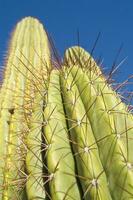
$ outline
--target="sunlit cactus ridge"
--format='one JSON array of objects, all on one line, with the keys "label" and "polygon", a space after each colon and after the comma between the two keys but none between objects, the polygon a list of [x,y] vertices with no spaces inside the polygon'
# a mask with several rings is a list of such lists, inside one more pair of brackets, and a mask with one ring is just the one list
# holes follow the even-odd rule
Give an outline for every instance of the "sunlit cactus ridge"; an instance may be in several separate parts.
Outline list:
[{"label": "sunlit cactus ridge", "polygon": [[3,81],[0,91],[0,200],[83,200],[128,200],[133,199],[133,117],[128,105],[123,102],[120,95],[116,91],[109,82],[110,76],[105,76],[100,68],[90,54],[82,48],[78,46],[71,47],[65,51],[63,61],[61,62],[50,38],[42,25],[37,19],[30,17],[26,17],[18,23],[12,35],[4,70]]}]

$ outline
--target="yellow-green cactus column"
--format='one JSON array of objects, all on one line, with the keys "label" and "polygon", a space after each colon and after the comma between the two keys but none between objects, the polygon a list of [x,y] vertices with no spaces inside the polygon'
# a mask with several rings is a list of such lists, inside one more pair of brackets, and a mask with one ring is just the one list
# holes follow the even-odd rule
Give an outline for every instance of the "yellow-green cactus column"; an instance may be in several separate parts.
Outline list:
[{"label": "yellow-green cactus column", "polygon": [[[28,175],[25,174],[23,164],[24,164],[25,150],[27,151],[28,147],[25,147],[25,136],[27,133],[28,125],[26,122],[28,117],[27,116],[31,110],[32,104],[27,105],[27,97],[31,101],[34,90],[32,90],[32,96],[31,93],[31,87],[34,83],[33,77],[36,76],[37,80],[37,75],[36,71],[44,66],[44,70],[43,71],[46,77],[46,67],[50,68],[50,56],[48,39],[46,33],[43,28],[39,21],[33,18],[29,17],[19,22],[16,27],[11,41],[9,55],[7,59],[6,69],[5,73],[4,82],[1,89],[0,94],[0,159],[0,199],[21,199],[23,195],[20,190],[23,188],[28,177],[31,172],[27,168]],[[42,50],[42,45],[44,47]]]}]

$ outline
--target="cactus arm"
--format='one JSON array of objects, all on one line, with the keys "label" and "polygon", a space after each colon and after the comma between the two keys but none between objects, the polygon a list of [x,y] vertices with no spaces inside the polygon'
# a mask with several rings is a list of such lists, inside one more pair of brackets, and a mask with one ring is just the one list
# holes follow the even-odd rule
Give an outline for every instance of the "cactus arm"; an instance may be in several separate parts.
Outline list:
[{"label": "cactus arm", "polygon": [[47,159],[48,175],[47,180],[49,185],[51,197],[53,200],[64,199],[81,199],[80,196],[79,190],[77,186],[77,181],[75,175],[75,170],[74,161],[72,155],[71,148],[69,142],[66,123],[64,113],[61,96],[60,89],[59,70],[55,70],[51,72],[49,85],[48,90],[48,94],[47,101],[46,105],[47,105],[44,111],[44,115],[45,119],[44,124],[44,136],[48,147],[46,153],[47,156],[46,161]]},{"label": "cactus arm", "polygon": [[[78,167],[78,174],[84,193],[84,198],[87,199],[89,198],[94,199],[92,198],[101,199],[112,199],[109,193],[109,191],[106,177],[100,160],[99,155],[98,148],[93,135],[93,131],[92,131],[90,122],[88,119],[85,108],[80,97],[80,93],[79,93],[75,82],[75,78],[74,77],[73,78],[71,72],[71,68],[70,71],[66,73],[69,74],[65,80],[62,75],[62,91],[64,99],[64,104],[66,108],[66,113],[67,113],[70,132],[72,142],[77,165]],[[77,71],[78,73],[78,69],[77,67]]]}]

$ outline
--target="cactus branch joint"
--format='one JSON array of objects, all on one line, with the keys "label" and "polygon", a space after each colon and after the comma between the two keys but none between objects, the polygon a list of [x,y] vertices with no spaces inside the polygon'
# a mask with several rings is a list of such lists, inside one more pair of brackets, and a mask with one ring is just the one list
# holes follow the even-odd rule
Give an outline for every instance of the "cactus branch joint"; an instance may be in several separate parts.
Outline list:
[{"label": "cactus branch joint", "polygon": [[26,17],[18,23],[12,35],[4,70],[3,81],[0,91],[0,200],[38,200],[40,199],[49,200],[126,200],[133,199],[133,116],[128,104],[122,101],[120,94],[112,86],[109,82],[110,76],[106,77],[92,56],[82,48],[78,46],[71,47],[65,51],[63,61],[60,60],[55,49],[50,42],[48,35],[44,29],[42,24],[36,19],[31,17]]}]

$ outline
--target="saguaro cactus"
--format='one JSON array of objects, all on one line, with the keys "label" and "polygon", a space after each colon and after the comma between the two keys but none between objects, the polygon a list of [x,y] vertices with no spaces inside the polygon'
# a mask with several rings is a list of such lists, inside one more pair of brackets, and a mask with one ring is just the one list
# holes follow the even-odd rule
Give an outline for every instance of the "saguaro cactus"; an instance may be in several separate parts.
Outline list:
[{"label": "saguaro cactus", "polygon": [[12,37],[6,65],[4,79],[0,94],[0,189],[0,200],[33,200],[38,199],[65,200],[79,200],[83,199],[100,200],[120,200],[133,199],[133,160],[132,156],[133,142],[133,117],[128,108],[121,100],[119,96],[112,88],[91,56],[86,51],[79,47],[73,47],[67,50],[65,54],[63,63],[57,67],[47,35],[39,21],[33,18],[29,17],[19,22],[16,27]]}]

